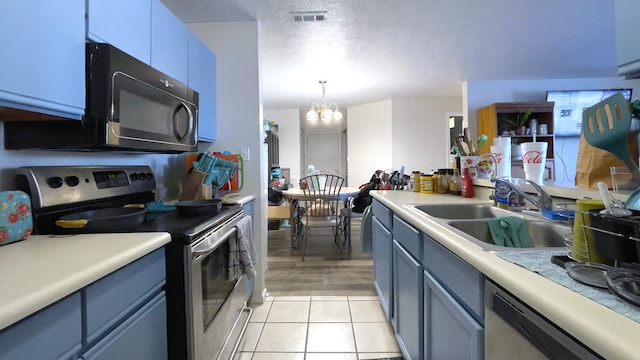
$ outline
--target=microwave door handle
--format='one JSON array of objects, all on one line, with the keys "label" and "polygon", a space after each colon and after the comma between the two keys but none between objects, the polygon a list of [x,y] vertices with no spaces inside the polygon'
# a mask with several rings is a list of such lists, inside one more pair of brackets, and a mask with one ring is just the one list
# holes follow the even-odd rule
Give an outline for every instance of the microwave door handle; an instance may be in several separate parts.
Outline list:
[{"label": "microwave door handle", "polygon": [[[194,122],[193,121],[193,114],[190,108],[182,102],[173,110],[173,129],[174,135],[180,142],[188,135],[193,131]],[[179,134],[177,130],[178,126],[178,114],[182,107],[185,109],[188,115],[188,128],[184,135]]]}]

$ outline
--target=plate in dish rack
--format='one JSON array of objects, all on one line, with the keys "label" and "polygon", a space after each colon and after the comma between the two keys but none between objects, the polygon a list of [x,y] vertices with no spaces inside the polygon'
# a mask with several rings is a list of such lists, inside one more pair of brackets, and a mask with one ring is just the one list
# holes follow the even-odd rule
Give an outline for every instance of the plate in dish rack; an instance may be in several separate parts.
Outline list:
[{"label": "plate in dish rack", "polygon": [[610,268],[609,266],[600,264],[588,263],[569,262],[565,264],[568,275],[573,279],[584,284],[600,288],[608,288],[607,281],[607,272]]}]

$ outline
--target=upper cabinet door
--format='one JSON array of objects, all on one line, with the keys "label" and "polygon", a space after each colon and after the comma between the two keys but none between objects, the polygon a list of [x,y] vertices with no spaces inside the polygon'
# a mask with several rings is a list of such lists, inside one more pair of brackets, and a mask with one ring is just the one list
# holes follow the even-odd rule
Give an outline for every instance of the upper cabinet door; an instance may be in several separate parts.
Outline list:
[{"label": "upper cabinet door", "polygon": [[216,122],[217,118],[216,113],[217,109],[216,102],[216,59],[214,53],[194,35],[190,33],[189,38],[189,79],[188,86],[199,93],[199,112],[198,135],[199,141],[213,142],[216,138]]},{"label": "upper cabinet door", "polygon": [[0,39],[0,48],[3,54],[0,58],[0,106],[4,106],[59,116],[80,119],[84,113],[85,103],[85,83],[84,2],[76,0],[35,0],[31,1],[4,1],[0,8],[0,33],[4,35]]},{"label": "upper cabinet door", "polygon": [[152,5],[151,28],[151,65],[155,68],[183,83],[187,85],[188,79],[188,54],[189,30],[175,15],[158,0],[153,0]]},{"label": "upper cabinet door", "polygon": [[147,64],[151,64],[151,0],[87,0],[87,39],[97,42],[109,43],[132,56]]},{"label": "upper cabinet door", "polygon": [[640,46],[638,46],[640,39],[640,23],[638,20],[638,14],[640,14],[640,2],[633,0],[615,0],[615,17],[616,35],[617,55],[618,75],[624,76],[628,79],[633,78],[640,78]]}]

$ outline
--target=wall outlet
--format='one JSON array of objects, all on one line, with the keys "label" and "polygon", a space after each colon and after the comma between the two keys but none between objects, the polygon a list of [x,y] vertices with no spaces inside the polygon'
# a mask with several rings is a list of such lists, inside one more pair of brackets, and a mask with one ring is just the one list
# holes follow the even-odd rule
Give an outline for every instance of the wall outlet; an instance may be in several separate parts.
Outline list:
[{"label": "wall outlet", "polygon": [[250,148],[248,147],[241,147],[240,149],[240,153],[244,161],[249,161],[250,159]]}]

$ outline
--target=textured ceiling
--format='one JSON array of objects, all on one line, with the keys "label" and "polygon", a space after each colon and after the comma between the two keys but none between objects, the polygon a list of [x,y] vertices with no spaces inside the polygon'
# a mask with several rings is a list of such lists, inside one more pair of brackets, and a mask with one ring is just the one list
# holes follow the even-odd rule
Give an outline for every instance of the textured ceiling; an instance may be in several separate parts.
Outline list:
[{"label": "textured ceiling", "polygon": [[[615,37],[613,0],[346,0],[340,1],[312,0],[162,0],[183,22],[235,21],[259,20],[263,30],[262,57],[263,102],[266,108],[304,107],[321,97],[320,79],[327,80],[326,99],[343,107],[397,97],[461,96],[461,82],[468,80],[498,80],[615,77]],[[326,11],[326,22],[294,22],[291,13],[295,11]]]}]

